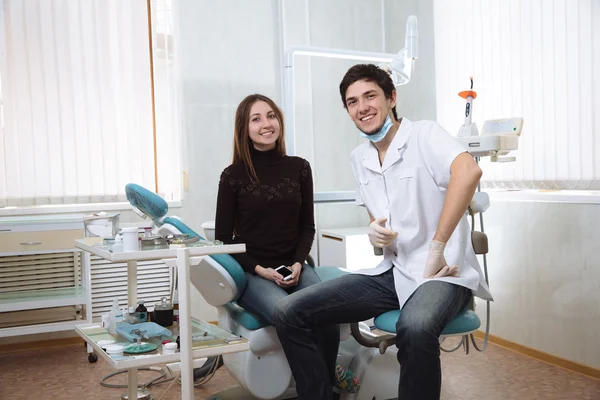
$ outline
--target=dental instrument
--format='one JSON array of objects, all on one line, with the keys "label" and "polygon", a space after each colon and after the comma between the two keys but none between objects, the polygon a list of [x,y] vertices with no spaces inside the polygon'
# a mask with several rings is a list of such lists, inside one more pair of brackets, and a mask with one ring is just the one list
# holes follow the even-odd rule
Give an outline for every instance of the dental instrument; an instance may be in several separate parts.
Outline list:
[{"label": "dental instrument", "polygon": [[477,97],[477,93],[473,89],[473,78],[471,75],[470,80],[471,85],[469,90],[461,91],[458,95],[466,100],[465,109],[465,122],[461,127],[458,133],[457,137],[474,136],[478,135],[478,132],[476,123],[472,122],[472,114],[473,100]]},{"label": "dental instrument", "polygon": [[459,129],[456,138],[473,157],[490,157],[491,162],[511,162],[517,159],[514,157],[502,157],[513,151],[518,150],[518,137],[520,136],[523,124],[523,118],[518,117],[489,120],[485,121],[480,135],[476,124],[473,120],[473,100],[477,97],[477,93],[473,89],[473,77],[470,77],[471,85],[469,90],[461,91],[458,95],[465,99],[465,120],[463,125]]}]

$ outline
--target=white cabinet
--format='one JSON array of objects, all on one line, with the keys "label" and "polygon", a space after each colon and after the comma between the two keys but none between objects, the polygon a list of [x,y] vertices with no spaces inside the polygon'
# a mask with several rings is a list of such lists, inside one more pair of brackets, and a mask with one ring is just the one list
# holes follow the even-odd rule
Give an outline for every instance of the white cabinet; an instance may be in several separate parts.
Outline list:
[{"label": "white cabinet", "polygon": [[383,257],[374,255],[373,247],[370,243],[367,234],[368,227],[351,227],[349,228],[327,229],[319,231],[318,239],[319,249],[319,266],[334,266],[347,269],[351,271],[375,266],[381,262]]},{"label": "white cabinet", "polygon": [[81,216],[71,217],[8,217],[0,219],[0,337],[68,330],[72,330],[77,324],[91,320],[90,275],[86,264],[82,259],[82,252],[74,248],[74,240],[83,237],[84,233]]}]

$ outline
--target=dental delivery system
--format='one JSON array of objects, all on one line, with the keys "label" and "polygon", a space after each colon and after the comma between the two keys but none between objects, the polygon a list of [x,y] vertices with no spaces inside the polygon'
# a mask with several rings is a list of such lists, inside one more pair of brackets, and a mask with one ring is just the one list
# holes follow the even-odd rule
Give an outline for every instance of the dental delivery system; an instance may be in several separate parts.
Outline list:
[{"label": "dental delivery system", "polygon": [[471,86],[469,90],[461,91],[458,95],[466,100],[465,109],[465,119],[464,123],[459,130],[456,138],[465,148],[470,153],[475,157],[484,157],[489,156],[492,162],[508,162],[515,161],[516,157],[500,157],[506,155],[511,151],[518,149],[518,138],[521,133],[523,122],[523,118],[518,117],[512,118],[507,118],[485,121],[480,135],[477,128],[476,123],[472,121],[473,109],[473,100],[477,97],[477,93],[473,89],[473,77],[470,77]]}]

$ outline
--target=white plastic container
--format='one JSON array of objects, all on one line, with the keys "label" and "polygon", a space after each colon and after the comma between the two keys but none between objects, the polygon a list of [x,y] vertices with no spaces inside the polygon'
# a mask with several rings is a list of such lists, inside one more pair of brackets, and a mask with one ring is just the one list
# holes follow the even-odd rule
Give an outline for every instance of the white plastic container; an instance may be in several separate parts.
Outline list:
[{"label": "white plastic container", "polygon": [[136,324],[140,322],[136,315],[135,308],[136,307],[131,306],[130,308],[129,306],[127,317],[125,318],[124,319],[125,322],[134,325],[132,324]]},{"label": "white plastic container", "polygon": [[177,350],[177,343],[170,342],[163,345],[163,353],[164,355],[169,354],[175,354]]},{"label": "white plastic container", "polygon": [[210,241],[214,241],[215,239],[215,222],[213,221],[207,221],[202,224],[201,227],[204,231],[205,238]]},{"label": "white plastic container", "polygon": [[124,354],[123,350],[124,350],[123,346],[119,345],[111,345],[106,347],[106,353],[110,356],[123,356]]},{"label": "white plastic container", "polygon": [[116,330],[117,324],[123,322],[123,311],[119,308],[117,299],[114,299],[112,308],[109,314],[108,321],[108,328],[109,334],[115,335],[117,333]]},{"label": "white plastic container", "polygon": [[122,229],[122,233],[123,249],[124,252],[131,252],[139,250],[138,227],[128,227]]},{"label": "white plastic container", "polygon": [[99,340],[97,343],[97,345],[101,347],[102,349],[106,351],[107,348],[115,343],[115,340]]},{"label": "white plastic container", "polygon": [[103,314],[101,317],[101,326],[106,329],[108,330],[109,320],[109,314]]},{"label": "white plastic container", "polygon": [[123,241],[122,236],[121,234],[117,234],[115,237],[115,240],[113,246],[113,252],[117,253],[119,252],[123,252]]}]

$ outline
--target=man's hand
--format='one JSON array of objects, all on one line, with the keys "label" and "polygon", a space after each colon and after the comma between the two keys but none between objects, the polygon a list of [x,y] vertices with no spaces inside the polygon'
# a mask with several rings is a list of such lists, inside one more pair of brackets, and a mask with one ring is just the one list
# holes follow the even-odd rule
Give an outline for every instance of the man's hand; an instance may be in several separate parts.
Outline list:
[{"label": "man's hand", "polygon": [[291,267],[287,267],[292,270],[292,278],[287,281],[276,282],[279,286],[285,289],[290,288],[297,285],[299,283],[300,275],[302,271],[302,266],[299,262],[295,262]]},{"label": "man's hand", "polygon": [[283,282],[284,277],[273,269],[271,268],[265,268],[259,265],[258,264],[255,268],[255,273],[261,277],[268,280],[272,281],[279,285],[279,282]]},{"label": "man's hand", "polygon": [[425,278],[438,278],[448,276],[458,276],[458,266],[448,266],[443,253],[446,245],[441,242],[433,240],[430,244],[429,252],[423,276]]},{"label": "man's hand", "polygon": [[385,227],[385,223],[387,222],[387,218],[378,218],[370,223],[368,230],[368,235],[370,242],[374,247],[383,248],[387,247],[393,243],[398,234]]}]

